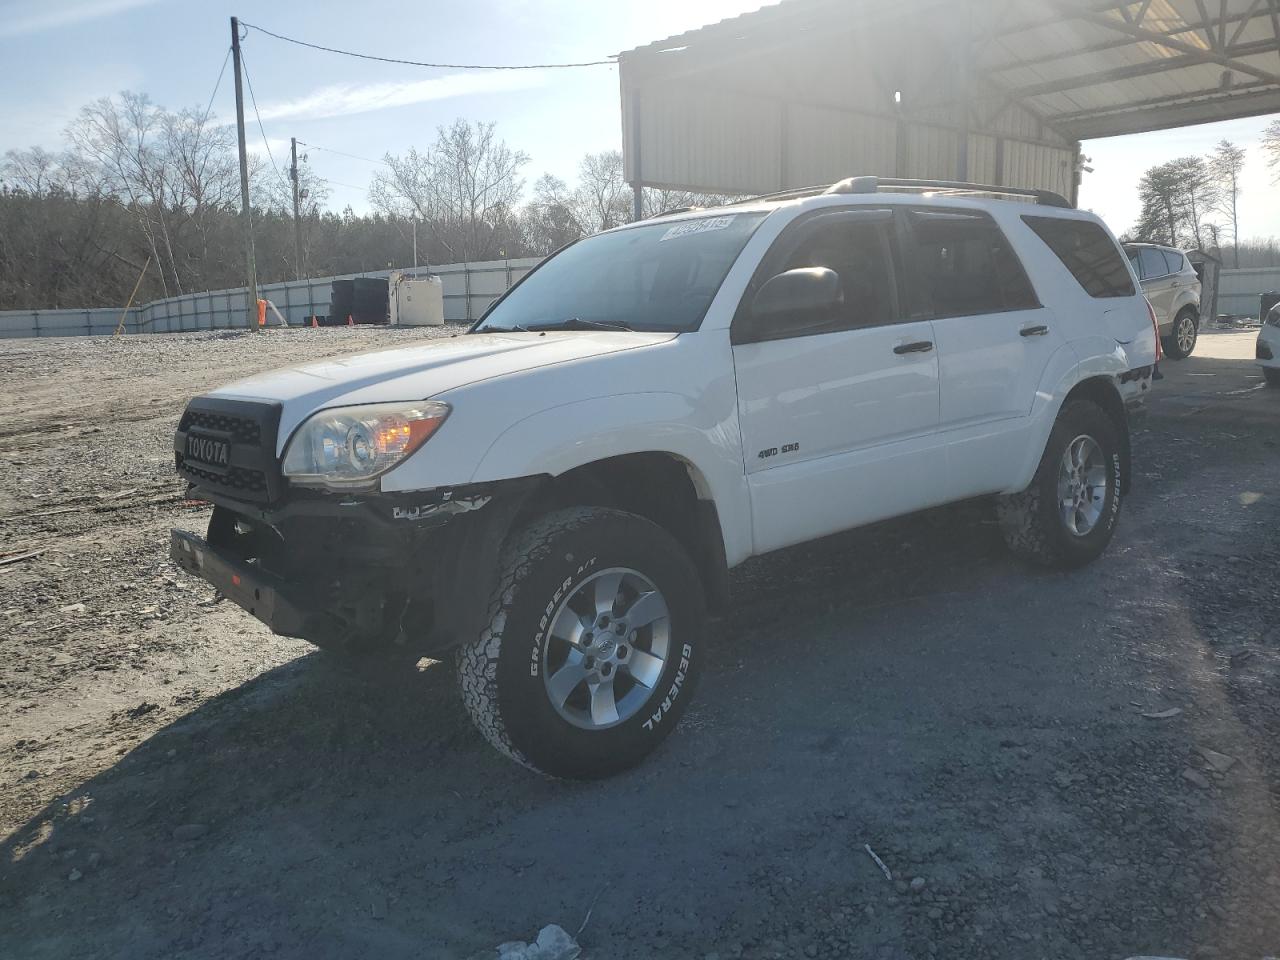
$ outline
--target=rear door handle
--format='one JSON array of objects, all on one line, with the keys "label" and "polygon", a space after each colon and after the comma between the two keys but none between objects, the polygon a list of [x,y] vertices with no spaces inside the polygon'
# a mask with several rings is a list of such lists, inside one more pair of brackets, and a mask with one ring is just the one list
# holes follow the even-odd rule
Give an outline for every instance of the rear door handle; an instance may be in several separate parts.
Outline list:
[{"label": "rear door handle", "polygon": [[915,341],[896,345],[893,349],[894,353],[900,355],[915,353],[922,353],[932,351],[934,344],[930,341]]},{"label": "rear door handle", "polygon": [[1020,329],[1020,336],[1024,337],[1041,336],[1048,335],[1049,329],[1047,325],[1032,325]]}]

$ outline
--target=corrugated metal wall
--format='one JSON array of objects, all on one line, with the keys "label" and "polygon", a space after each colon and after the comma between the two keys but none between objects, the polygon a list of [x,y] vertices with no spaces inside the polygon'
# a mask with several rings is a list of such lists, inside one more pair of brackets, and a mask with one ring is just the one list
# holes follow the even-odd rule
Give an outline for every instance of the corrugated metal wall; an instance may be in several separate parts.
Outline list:
[{"label": "corrugated metal wall", "polygon": [[[982,111],[955,103],[958,35],[935,17],[928,30],[893,6],[867,3],[852,29],[842,15],[789,26],[782,7],[743,18],[741,35],[732,22],[708,28],[685,45],[655,52],[643,49],[622,54],[621,71],[625,174],[629,182],[665,187],[753,194],[823,183],[858,174],[982,182],[1047,189],[1072,196],[1077,145],[1015,102]],[[967,171],[960,155],[967,124]]]},{"label": "corrugated metal wall", "polygon": [[[127,333],[164,333],[244,327],[245,287],[187,295],[154,301],[131,309],[124,325]],[[446,320],[458,322],[477,319],[492,302],[538,263],[537,257],[513,260],[443,265],[430,268],[443,280]],[[82,310],[0,311],[0,338],[112,334],[121,318],[120,307]],[[357,277],[387,277],[391,271],[374,272],[269,284],[259,287],[260,296],[273,302],[292,325],[301,325],[309,315],[327,315],[333,280]],[[270,315],[267,322],[272,325],[278,322]]]},{"label": "corrugated metal wall", "polygon": [[1263,293],[1280,291],[1280,267],[1223,269],[1219,275],[1218,314],[1234,316],[1258,316],[1260,309],[1260,298]]},{"label": "corrugated metal wall", "polygon": [[[693,89],[688,85],[664,82],[650,83],[624,110],[632,143],[626,154],[626,177],[634,182],[637,166],[645,184],[731,193],[755,194],[834,181],[853,175],[867,174],[925,179],[958,179],[961,133],[956,127],[927,118],[906,120],[820,104]],[[1065,141],[1025,140],[994,132],[969,132],[967,181],[1054,190],[1068,197],[1072,194],[1076,146]],[[1027,124],[1012,107],[999,125],[1020,132]],[[906,146],[899,150],[899,130],[905,130]]]}]

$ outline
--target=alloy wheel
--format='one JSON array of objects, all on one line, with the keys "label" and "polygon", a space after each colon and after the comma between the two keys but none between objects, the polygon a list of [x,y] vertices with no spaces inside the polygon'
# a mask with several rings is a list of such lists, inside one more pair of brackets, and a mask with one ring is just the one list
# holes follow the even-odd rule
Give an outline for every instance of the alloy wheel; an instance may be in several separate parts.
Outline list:
[{"label": "alloy wheel", "polygon": [[586,730],[608,729],[636,715],[653,694],[663,673],[671,649],[670,614],[664,596],[644,574],[629,568],[611,568],[594,574],[578,586],[555,612],[542,654],[542,672],[547,695],[559,715],[573,725]]},{"label": "alloy wheel", "polygon": [[1179,321],[1176,333],[1176,341],[1180,352],[1185,355],[1190,353],[1196,342],[1196,328],[1194,320],[1189,316],[1185,316]]},{"label": "alloy wheel", "polygon": [[1101,446],[1089,435],[1080,435],[1068,444],[1061,460],[1058,483],[1058,496],[1062,520],[1069,531],[1075,536],[1082,537],[1090,533],[1098,523],[1105,505],[1107,489],[1107,473],[1105,460]]}]

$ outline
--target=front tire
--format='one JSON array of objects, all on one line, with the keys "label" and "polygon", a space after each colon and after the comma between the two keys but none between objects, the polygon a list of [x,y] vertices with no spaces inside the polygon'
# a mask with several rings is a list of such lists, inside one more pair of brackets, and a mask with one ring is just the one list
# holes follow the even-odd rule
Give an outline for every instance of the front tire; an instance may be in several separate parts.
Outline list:
[{"label": "front tire", "polygon": [[1194,310],[1188,307],[1179,312],[1174,319],[1171,335],[1161,342],[1167,356],[1174,360],[1182,360],[1191,355],[1197,343],[1199,318]]},{"label": "front tire", "polygon": [[674,728],[696,685],[707,628],[705,601],[697,571],[689,557],[669,533],[646,519],[617,510],[580,507],[548,513],[514,535],[504,549],[499,585],[491,599],[487,626],[459,652],[459,676],[463,701],[475,725],[495,748],[517,762],[548,775],[578,779],[602,778],[632,767],[654,750]]},{"label": "front tire", "polygon": [[1099,557],[1111,540],[1120,513],[1124,464],[1119,428],[1103,409],[1090,401],[1076,400],[1065,405],[1054,426],[1035,477],[1026,491],[1001,498],[997,504],[998,519],[1007,544],[1015,555],[1037,565],[1067,569],[1079,567]]}]

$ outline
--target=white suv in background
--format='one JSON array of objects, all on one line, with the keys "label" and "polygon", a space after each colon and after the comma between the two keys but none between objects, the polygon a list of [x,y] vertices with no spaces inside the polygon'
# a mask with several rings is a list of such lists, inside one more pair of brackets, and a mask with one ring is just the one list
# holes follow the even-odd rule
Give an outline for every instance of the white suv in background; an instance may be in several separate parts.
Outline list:
[{"label": "white suv in background", "polygon": [[1142,288],[1156,315],[1165,354],[1175,360],[1184,359],[1193,352],[1197,339],[1200,319],[1201,280],[1185,254],[1172,247],[1143,243],[1126,243],[1124,248]]},{"label": "white suv in background", "polygon": [[1128,411],[1150,387],[1158,344],[1152,319],[1116,241],[1101,222],[1054,195],[1003,188],[858,178],[713,209],[674,212],[577,241],[548,258],[499,300],[467,334],[257,376],[190,401],[175,436],[176,465],[197,496],[215,504],[206,539],[174,530],[170,556],[276,631],[345,653],[397,651],[415,659],[457,649],[463,702],[481,732],[500,752],[532,768],[561,777],[600,777],[636,764],[672,731],[705,664],[737,657],[713,626],[733,609],[728,571],[753,556],[940,504],[991,496],[1010,549],[1034,563],[1067,569],[1094,560],[1111,541],[1131,475]]}]

